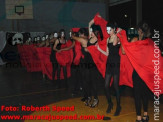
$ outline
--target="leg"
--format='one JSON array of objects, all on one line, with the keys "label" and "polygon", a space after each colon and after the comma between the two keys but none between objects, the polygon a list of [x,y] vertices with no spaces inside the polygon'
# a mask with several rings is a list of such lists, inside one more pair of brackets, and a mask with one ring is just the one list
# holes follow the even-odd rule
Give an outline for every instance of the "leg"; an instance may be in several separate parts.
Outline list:
[{"label": "leg", "polygon": [[92,93],[94,97],[93,103],[91,105],[92,108],[97,106],[99,102],[97,92],[97,74],[98,76],[97,72],[98,74],[97,69],[93,68],[94,69],[90,69],[92,70],[90,76],[91,74],[91,88],[89,89],[92,89]]},{"label": "leg", "polygon": [[63,68],[64,79],[65,81],[65,87],[68,88],[67,77],[67,69],[65,65]]},{"label": "leg", "polygon": [[110,103],[112,102],[111,99],[110,85],[112,75],[110,74],[106,74],[105,79],[105,88],[106,96],[109,104]]},{"label": "leg", "polygon": [[111,109],[113,109],[113,104],[111,98],[111,94],[110,87],[111,89],[110,84],[110,83],[112,75],[110,74],[106,74],[105,77],[105,87],[106,97],[108,101],[108,105],[109,104],[106,112],[109,113],[111,112]]},{"label": "leg", "polygon": [[135,100],[135,104],[136,110],[137,120],[141,120],[141,93],[142,91],[140,78],[136,71],[134,69],[133,74],[133,84],[134,92]]},{"label": "leg", "polygon": [[53,68],[52,77],[52,81],[56,80],[55,79],[55,73],[57,69],[58,65],[57,63],[53,62],[52,63]]},{"label": "leg", "polygon": [[60,88],[61,87],[60,74],[61,68],[59,64],[57,64],[57,88]]},{"label": "leg", "polygon": [[118,116],[120,114],[121,108],[120,103],[120,99],[119,86],[119,74],[114,74],[113,78],[114,82],[114,87],[116,92],[117,106],[116,111],[114,115],[114,116]]},{"label": "leg", "polygon": [[88,106],[90,105],[91,99],[91,91],[90,86],[91,88],[90,79],[90,74],[89,69],[85,68],[87,69],[84,69],[84,76],[85,74],[83,83],[84,87],[84,95],[86,98],[85,105]]},{"label": "leg", "polygon": [[149,95],[148,92],[149,91],[147,86],[146,85],[142,79],[142,89],[143,87],[142,91],[143,89],[142,94],[143,105],[144,113],[143,118],[144,120],[149,121],[148,110],[148,98],[149,100],[148,95]]}]

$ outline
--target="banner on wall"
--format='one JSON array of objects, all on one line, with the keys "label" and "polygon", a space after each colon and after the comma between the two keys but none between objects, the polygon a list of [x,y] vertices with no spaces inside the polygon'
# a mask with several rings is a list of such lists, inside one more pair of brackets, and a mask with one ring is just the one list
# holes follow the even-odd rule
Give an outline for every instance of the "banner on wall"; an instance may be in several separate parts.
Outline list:
[{"label": "banner on wall", "polygon": [[35,38],[33,37],[42,36],[46,33],[44,32],[2,32],[1,30],[0,35],[0,65],[4,64],[4,62],[15,62],[19,61],[19,55],[17,50],[17,46],[15,45],[20,44],[24,43],[29,37]]}]

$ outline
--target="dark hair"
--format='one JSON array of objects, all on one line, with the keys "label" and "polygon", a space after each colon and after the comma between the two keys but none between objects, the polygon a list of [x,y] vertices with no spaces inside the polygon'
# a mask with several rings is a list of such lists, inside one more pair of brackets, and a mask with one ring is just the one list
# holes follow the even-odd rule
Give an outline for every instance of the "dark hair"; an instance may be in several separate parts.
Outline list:
[{"label": "dark hair", "polygon": [[88,36],[88,29],[86,28],[80,28],[78,32],[78,33],[85,34],[83,35]]},{"label": "dark hair", "polygon": [[64,32],[65,36],[64,39],[66,39],[66,34],[64,29],[60,29],[60,31],[58,33],[58,38],[61,38],[61,32]]},{"label": "dark hair", "polygon": [[114,28],[115,34],[118,27],[117,23],[115,22],[111,22],[107,24],[107,27],[111,27],[113,30]]},{"label": "dark hair", "polygon": [[103,36],[102,31],[100,26],[98,25],[93,24],[91,27],[93,31],[93,32],[97,38],[99,33],[101,40],[103,40]]},{"label": "dark hair", "polygon": [[139,22],[137,26],[137,29],[141,29],[144,34],[143,37],[143,39],[148,38],[149,38],[151,34],[149,25],[145,22]]}]

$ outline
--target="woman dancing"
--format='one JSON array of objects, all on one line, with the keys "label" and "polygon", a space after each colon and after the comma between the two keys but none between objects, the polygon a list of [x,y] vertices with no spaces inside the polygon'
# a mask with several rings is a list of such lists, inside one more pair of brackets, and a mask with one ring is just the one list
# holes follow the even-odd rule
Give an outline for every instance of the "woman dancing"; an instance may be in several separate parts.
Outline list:
[{"label": "woman dancing", "polygon": [[[136,122],[147,122],[149,121],[148,110],[148,96],[149,90],[147,86],[140,76],[139,75],[135,69],[134,69],[132,77],[133,79],[133,84],[135,100],[136,113],[137,117]],[[141,41],[146,39],[150,37],[150,28],[147,23],[141,23],[143,22],[139,23],[137,27],[138,29],[138,38],[136,37],[132,39],[131,43],[138,41]],[[141,105],[143,104],[144,114],[142,119],[141,115]],[[123,47],[122,48],[122,53],[125,54],[125,51]],[[141,102],[142,100],[142,104]]]},{"label": "woman dancing", "polygon": [[[54,60],[53,63],[54,61],[53,66],[53,81],[55,77],[55,73],[57,70],[57,77],[56,88],[60,88],[61,87],[60,76],[61,67],[58,62],[56,58],[56,52],[60,52],[61,46],[61,45],[66,43],[65,30],[63,29],[61,29],[58,34],[58,38],[55,42],[53,48],[53,49],[55,52]],[[61,66],[63,67],[63,71],[65,82],[66,89],[67,87],[68,89],[67,76],[66,66]]]},{"label": "woman dancing", "polygon": [[[119,46],[120,48],[119,39],[117,38],[117,25],[116,23],[110,24],[108,30],[107,29],[107,24],[106,20],[104,20],[98,13],[91,22],[97,24],[95,25],[100,25],[103,33],[104,38],[105,39],[101,41],[106,41],[107,47],[106,51],[103,51],[97,44],[97,49],[102,53],[107,56],[108,56],[107,60],[105,76],[105,87],[106,95],[108,103],[109,104],[107,109],[106,112],[109,113],[111,112],[111,109],[113,109],[113,103],[111,99],[111,90],[110,92],[111,87],[110,86],[112,76],[113,78],[113,82],[116,93],[116,97],[117,103],[116,112],[115,110],[114,116],[118,116],[119,115],[121,110],[120,101],[119,84],[120,65]],[[119,32],[120,30],[120,29],[118,30]]]},{"label": "woman dancing", "polygon": [[[97,43],[98,37],[97,39],[99,30],[95,28],[97,28],[98,27],[94,25],[92,26],[93,32],[90,32],[90,39],[88,39],[88,32],[86,28],[81,28],[79,31],[79,37],[77,37],[73,35],[72,36],[73,39],[80,42],[82,47],[82,54],[84,55],[84,59],[81,60],[81,64],[83,68],[84,66],[83,77],[84,78],[86,79],[83,79],[84,91],[84,97],[86,98],[85,105],[88,106],[92,107],[92,108],[97,106],[99,102],[99,100],[97,94],[97,88],[96,77],[95,77],[96,75],[94,71],[96,68],[96,67],[90,54],[88,50],[87,51],[87,47],[92,46],[90,45],[95,45]],[[94,99],[92,103],[91,105],[91,102],[92,98],[91,97],[92,95],[93,93]],[[89,29],[91,27],[90,23],[89,25]],[[92,93],[91,95],[91,91]]]}]

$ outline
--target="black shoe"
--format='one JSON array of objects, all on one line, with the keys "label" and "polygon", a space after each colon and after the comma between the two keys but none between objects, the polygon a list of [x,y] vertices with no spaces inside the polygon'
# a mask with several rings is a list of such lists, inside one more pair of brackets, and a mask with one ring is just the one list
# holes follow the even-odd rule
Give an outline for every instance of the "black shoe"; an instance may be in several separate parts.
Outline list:
[{"label": "black shoe", "polygon": [[118,116],[120,114],[121,110],[121,106],[117,106],[116,111],[114,114],[114,116]]},{"label": "black shoe", "polygon": [[91,99],[92,101],[91,97],[88,97],[85,102],[86,107],[87,106],[90,106],[91,104]]},{"label": "black shoe", "polygon": [[104,120],[111,120],[111,118],[109,117],[104,116],[103,119]]},{"label": "black shoe", "polygon": [[92,104],[89,106],[92,108],[96,107],[97,105],[98,107],[99,100],[98,99],[94,99]]},{"label": "black shoe", "polygon": [[110,102],[106,111],[106,113],[110,113],[112,108],[113,111],[113,103],[111,101],[111,104]]},{"label": "black shoe", "polygon": [[[149,120],[149,116],[148,115],[144,115],[142,119],[143,121],[144,122],[148,122]],[[144,120],[144,118],[145,118],[145,119]]]}]

